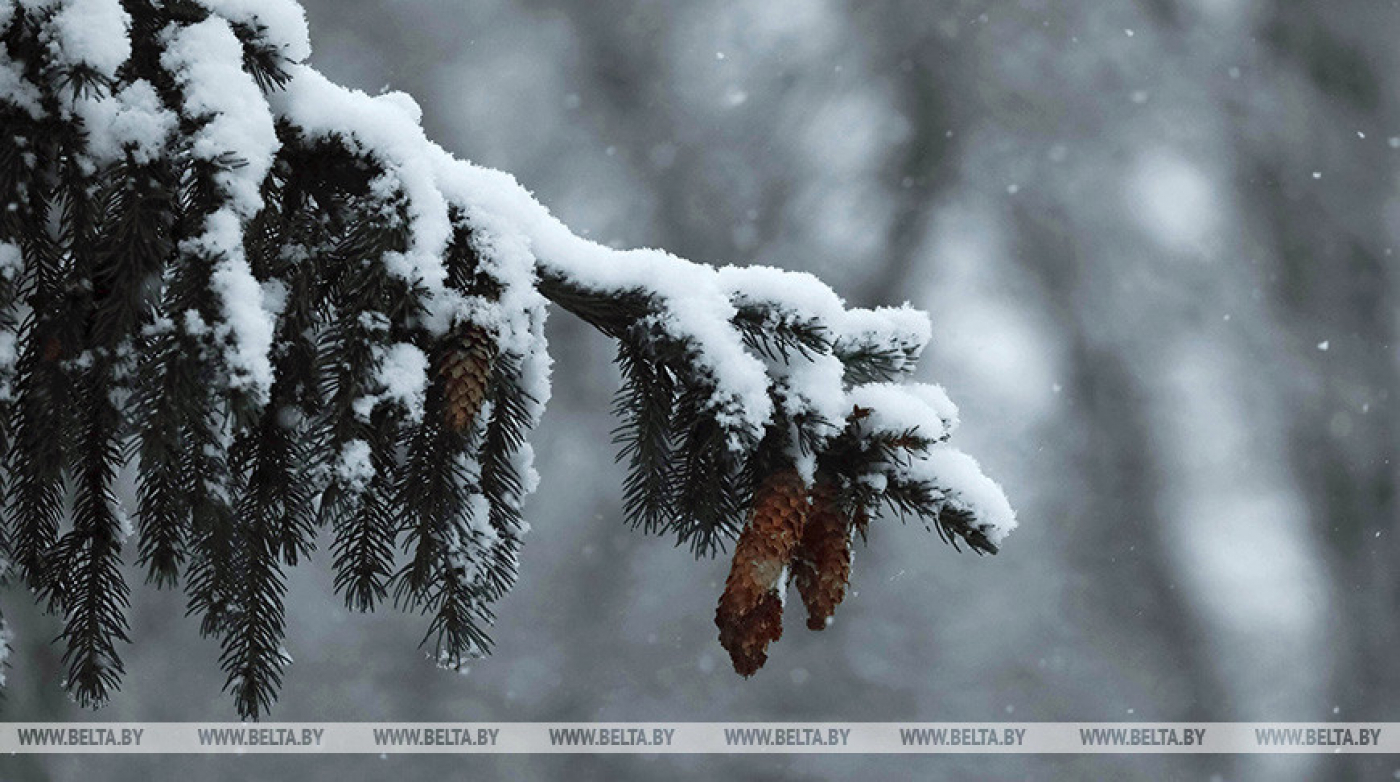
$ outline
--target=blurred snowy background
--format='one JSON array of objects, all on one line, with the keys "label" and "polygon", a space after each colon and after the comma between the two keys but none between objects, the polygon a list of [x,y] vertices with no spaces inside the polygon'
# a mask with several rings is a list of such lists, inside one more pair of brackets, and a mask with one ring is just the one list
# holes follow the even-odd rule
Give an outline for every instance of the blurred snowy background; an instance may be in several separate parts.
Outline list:
[{"label": "blurred snowy background", "polygon": [[[536,445],[542,477],[517,589],[499,605],[496,654],[462,677],[438,671],[415,648],[425,621],[386,610],[366,617],[345,612],[323,560],[292,575],[288,646],[295,659],[274,720],[1400,720],[1400,528],[1396,494],[1400,367],[1400,8],[1394,0],[1334,3],[1287,0],[975,1],[701,0],[315,0],[308,2],[316,64],[335,80],[370,91],[406,90],[420,101],[429,135],[465,158],[513,172],[575,230],[607,243],[661,246],[698,261],[766,264],[819,273],[854,304],[911,302],[932,312],[936,332],[923,377],[944,384],[964,411],[959,443],[1005,486],[1023,522],[997,558],[959,555],[917,526],[881,523],[855,558],[854,591],[824,634],[791,625],[761,674],[745,682],[730,671],[711,619],[727,561],[702,561],[622,524],[608,410],[616,381],[609,344],[560,312],[549,325],[558,385]],[[103,778],[136,780],[175,767],[203,780],[482,773],[616,780],[690,771],[753,779],[946,774],[955,778],[1390,779],[1400,761],[1382,757],[791,757],[105,758]],[[127,681],[114,704],[91,715],[62,698],[55,624],[12,590],[5,606],[18,634],[5,717],[26,720],[232,720],[211,644],[201,641],[178,595],[138,588]],[[92,760],[4,758],[1,779],[86,779]]]}]

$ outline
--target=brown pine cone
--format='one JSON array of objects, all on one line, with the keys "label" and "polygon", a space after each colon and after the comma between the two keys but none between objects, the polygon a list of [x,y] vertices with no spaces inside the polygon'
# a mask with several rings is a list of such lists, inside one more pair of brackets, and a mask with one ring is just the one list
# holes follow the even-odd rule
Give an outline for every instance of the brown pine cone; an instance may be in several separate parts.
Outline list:
[{"label": "brown pine cone", "polygon": [[720,626],[720,642],[729,653],[735,671],[745,677],[752,676],[763,666],[767,659],[766,651],[769,644],[780,639],[782,635],[781,613],[783,608],[781,595],[775,590],[764,593],[752,611],[739,617],[731,623]]},{"label": "brown pine cone", "polygon": [[720,631],[720,643],[729,651],[736,671],[745,676],[752,675],[765,662],[767,645],[781,636],[782,599],[780,594],[782,574],[801,538],[808,507],[806,487],[795,469],[786,469],[770,474],[756,492],[747,524],[736,544],[730,572],[716,611],[716,624]]},{"label": "brown pine cone", "polygon": [[808,613],[807,627],[812,630],[823,630],[844,597],[851,571],[851,517],[841,512],[836,503],[836,487],[823,481],[812,488],[811,507],[801,540],[792,560],[792,577]]},{"label": "brown pine cone", "polygon": [[444,411],[447,427],[461,433],[473,424],[484,402],[492,375],[497,346],[486,331],[476,326],[469,326],[450,337],[452,344],[442,355],[438,364],[438,371],[444,382]]}]

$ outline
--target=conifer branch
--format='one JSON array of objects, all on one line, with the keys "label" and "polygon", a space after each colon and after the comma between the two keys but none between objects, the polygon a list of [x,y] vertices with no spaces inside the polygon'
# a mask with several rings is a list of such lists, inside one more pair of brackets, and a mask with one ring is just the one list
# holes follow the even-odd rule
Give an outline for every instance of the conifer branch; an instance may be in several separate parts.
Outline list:
[{"label": "conifer branch", "polygon": [[116,689],[124,668],[115,643],[127,642],[129,590],[121,571],[120,549],[125,533],[111,485],[121,459],[116,434],[120,423],[117,409],[110,403],[106,361],[100,357],[83,374],[79,403],[84,415],[78,438],[81,466],[75,478],[72,529],[55,543],[46,566],[50,571],[45,590],[66,617],[61,637],[65,644],[64,662],[69,666],[65,685],[81,705],[102,705]]},{"label": "conifer branch", "polygon": [[136,562],[158,588],[181,583],[203,634],[215,638],[239,715],[258,719],[272,707],[285,672],[285,570],[311,556],[316,531],[329,527],[336,590],[354,610],[371,611],[386,599],[430,617],[424,641],[441,665],[458,668],[489,650],[493,606],[518,580],[525,500],[537,482],[528,438],[550,395],[544,320],[551,302],[615,340],[622,384],[614,403],[626,520],[707,557],[737,538],[732,584],[715,618],[739,671],[754,673],[781,632],[783,575],[794,572],[813,627],[831,615],[849,577],[849,543],[879,508],[918,518],[949,542],[992,553],[1016,520],[1000,489],[948,443],[958,415],[940,388],[910,382],[928,335],[928,319],[910,308],[853,310],[813,277],[757,267],[710,268],[652,250],[614,251],[573,235],[508,176],[462,162],[427,140],[407,96],[369,96],[333,85],[304,62],[310,50],[302,20],[259,2],[100,0],[110,13],[63,18],[72,0],[0,3],[0,126],[0,469],[0,556],[49,609],[63,614],[69,689],[86,705],[104,702],[119,684],[128,595],[120,568],[125,529],[112,484],[121,469],[135,468]]}]

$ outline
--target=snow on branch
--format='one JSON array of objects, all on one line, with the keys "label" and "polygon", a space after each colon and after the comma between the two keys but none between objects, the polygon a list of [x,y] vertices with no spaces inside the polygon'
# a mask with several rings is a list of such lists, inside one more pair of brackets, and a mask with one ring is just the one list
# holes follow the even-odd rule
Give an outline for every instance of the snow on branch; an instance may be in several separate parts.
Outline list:
[{"label": "snow on branch", "polygon": [[[17,435],[3,442],[7,483],[15,487],[3,554],[24,580],[70,618],[69,648],[96,650],[70,664],[91,671],[83,697],[98,702],[121,669],[111,641],[126,628],[119,605],[73,586],[69,567],[112,574],[124,534],[111,481],[133,452],[138,476],[138,561],[159,586],[184,579],[205,633],[221,638],[229,685],[245,715],[268,708],[283,670],[282,570],[307,554],[317,525],[335,529],[336,588],[361,611],[387,599],[428,615],[437,658],[453,667],[489,649],[490,606],[514,581],[525,524],[521,504],[537,483],[528,438],[551,394],[544,320],[551,302],[615,339],[622,373],[616,442],[630,469],[623,493],[629,520],[711,554],[738,536],[741,549],[767,524],[787,537],[781,561],[755,575],[736,565],[720,631],[740,670],[756,670],[773,630],[775,574],[791,569],[816,615],[830,615],[848,575],[850,534],[881,508],[920,518],[948,540],[992,553],[1017,522],[1001,490],[949,442],[958,413],[940,387],[912,382],[931,331],[927,315],[909,307],[850,308],[815,276],[762,267],[707,267],[656,249],[614,250],[575,235],[509,175],[460,160],[424,136],[419,105],[400,92],[372,96],[334,84],[310,66],[305,14],[293,0],[0,0],[0,116],[7,133],[0,155],[0,314],[0,408]],[[66,473],[87,475],[82,535],[60,537]],[[809,511],[822,533],[809,541],[801,532]]]}]

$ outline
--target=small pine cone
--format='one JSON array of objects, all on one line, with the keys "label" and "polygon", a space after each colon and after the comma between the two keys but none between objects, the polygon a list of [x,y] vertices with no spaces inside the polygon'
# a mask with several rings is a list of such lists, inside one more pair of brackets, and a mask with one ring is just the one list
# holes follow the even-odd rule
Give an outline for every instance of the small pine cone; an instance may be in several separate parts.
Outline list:
[{"label": "small pine cone", "polygon": [[444,413],[447,426],[453,431],[462,432],[474,422],[484,402],[492,375],[497,346],[489,334],[479,327],[471,326],[452,337],[453,342],[439,360],[438,371],[444,382]]},{"label": "small pine cone", "polygon": [[792,560],[793,579],[808,613],[807,627],[812,630],[823,630],[844,597],[851,570],[851,546],[852,518],[840,510],[836,503],[836,488],[828,483],[819,483],[811,493],[811,507],[801,540]]},{"label": "small pine cone", "polygon": [[736,543],[731,569],[717,608],[715,622],[720,631],[720,643],[730,652],[736,671],[745,676],[753,675],[766,659],[766,646],[781,636],[782,576],[801,538],[808,507],[805,484],[795,470],[787,469],[769,475],[756,492],[748,523]]}]

